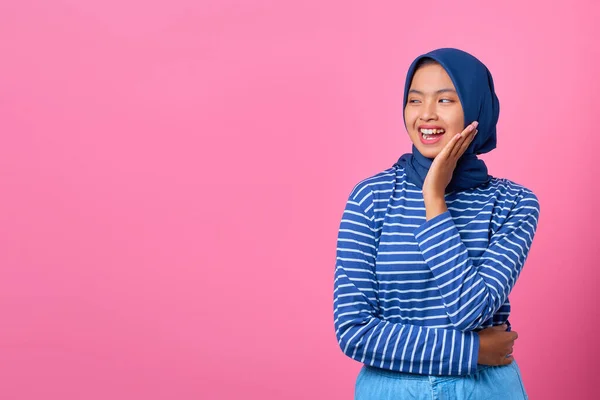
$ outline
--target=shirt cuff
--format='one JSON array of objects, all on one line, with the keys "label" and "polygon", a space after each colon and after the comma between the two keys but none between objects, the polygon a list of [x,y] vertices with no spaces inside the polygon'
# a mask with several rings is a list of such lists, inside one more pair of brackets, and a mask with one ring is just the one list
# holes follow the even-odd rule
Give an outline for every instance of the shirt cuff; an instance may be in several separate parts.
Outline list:
[{"label": "shirt cuff", "polygon": [[470,373],[474,373],[477,372],[478,367],[478,360],[480,345],[480,339],[478,333],[471,331],[469,332],[473,335],[472,338],[473,344],[472,348],[472,352],[470,356],[471,361],[469,365],[469,369]]}]

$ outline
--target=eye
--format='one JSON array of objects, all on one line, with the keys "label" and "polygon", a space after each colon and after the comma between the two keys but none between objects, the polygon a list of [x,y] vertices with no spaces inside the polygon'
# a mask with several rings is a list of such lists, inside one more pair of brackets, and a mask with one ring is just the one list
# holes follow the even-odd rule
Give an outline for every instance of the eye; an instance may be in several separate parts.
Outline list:
[{"label": "eye", "polygon": [[453,101],[452,99],[444,98],[439,100],[441,101],[440,102],[448,103],[452,103]]},{"label": "eye", "polygon": [[419,102],[419,100],[417,99],[411,99],[407,102],[410,103],[414,103],[412,104]]}]

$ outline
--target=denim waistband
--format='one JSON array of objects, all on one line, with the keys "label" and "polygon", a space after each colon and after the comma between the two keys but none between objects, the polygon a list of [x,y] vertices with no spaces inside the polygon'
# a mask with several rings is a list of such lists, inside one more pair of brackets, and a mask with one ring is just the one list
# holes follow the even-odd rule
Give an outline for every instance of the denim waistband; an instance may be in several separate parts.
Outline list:
[{"label": "denim waistband", "polygon": [[[415,373],[398,372],[371,366],[364,364],[362,368],[366,368],[369,371],[392,378],[399,379],[419,380],[428,381],[438,381],[458,379],[467,375],[431,375]],[[489,368],[493,368],[496,366],[477,364],[477,370],[471,374],[480,372]]]}]

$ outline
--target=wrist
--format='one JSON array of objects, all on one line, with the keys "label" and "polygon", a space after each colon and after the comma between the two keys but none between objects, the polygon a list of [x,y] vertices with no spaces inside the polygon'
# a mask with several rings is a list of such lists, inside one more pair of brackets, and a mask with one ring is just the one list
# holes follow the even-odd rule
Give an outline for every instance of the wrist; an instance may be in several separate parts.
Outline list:
[{"label": "wrist", "polygon": [[440,186],[436,187],[434,185],[430,184],[424,184],[422,191],[423,197],[426,199],[438,199],[442,198],[442,200],[445,196],[445,189]]},{"label": "wrist", "polygon": [[427,221],[443,213],[448,211],[444,196],[441,196],[429,196],[425,198],[426,217],[426,221]]}]

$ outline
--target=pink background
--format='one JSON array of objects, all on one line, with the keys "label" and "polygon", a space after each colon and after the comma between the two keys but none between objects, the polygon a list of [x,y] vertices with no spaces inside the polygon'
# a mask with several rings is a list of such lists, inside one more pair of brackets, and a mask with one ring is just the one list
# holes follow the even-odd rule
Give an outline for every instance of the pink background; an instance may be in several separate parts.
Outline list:
[{"label": "pink background", "polygon": [[509,178],[532,189],[541,200],[542,216],[530,256],[512,296],[514,329],[521,335],[514,349],[531,399],[590,398],[597,385],[599,351],[597,343],[598,269],[598,113],[600,103],[598,1],[564,1],[453,2],[343,1],[257,1],[1,0],[0,13],[0,398],[4,399],[350,399],[360,364],[343,355],[334,337],[332,299],[336,234],[345,200],[356,182],[390,166],[411,147],[402,122],[402,93],[406,69],[415,56],[439,46],[461,47],[482,59],[492,71],[501,103],[498,148],[483,157],[492,175]]}]

